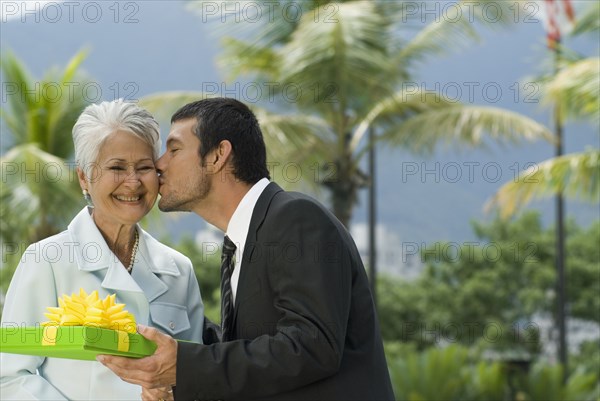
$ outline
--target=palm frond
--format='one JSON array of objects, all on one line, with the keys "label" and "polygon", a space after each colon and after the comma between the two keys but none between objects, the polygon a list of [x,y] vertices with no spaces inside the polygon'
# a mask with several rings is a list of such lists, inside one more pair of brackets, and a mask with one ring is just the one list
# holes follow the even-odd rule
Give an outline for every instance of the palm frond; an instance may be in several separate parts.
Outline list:
[{"label": "palm frond", "polygon": [[430,56],[444,54],[453,49],[464,48],[470,42],[478,39],[477,33],[468,19],[462,18],[455,22],[451,22],[448,19],[442,18],[434,21],[418,32],[416,36],[407,43],[394,57],[394,64],[401,65],[409,63],[413,64],[418,61],[421,61]]},{"label": "palm frond", "polygon": [[[65,158],[69,157],[73,151],[73,146],[71,136],[72,128],[78,117],[89,102],[84,95],[83,89],[89,80],[83,77],[79,70],[80,66],[86,58],[89,52],[88,50],[82,50],[72,57],[64,71],[49,75],[43,80],[42,85],[53,84],[58,83],[63,90],[62,95],[55,101],[51,99],[44,98],[40,108],[47,110],[44,132],[45,145],[44,149],[53,154],[60,157]],[[68,88],[76,81],[78,85],[73,91]]]},{"label": "palm frond", "polygon": [[64,84],[70,82],[75,78],[78,73],[79,68],[83,62],[87,57],[89,53],[89,49],[82,49],[70,59],[63,73],[60,81]]},{"label": "palm frond", "polygon": [[575,25],[571,33],[573,35],[580,35],[586,33],[595,34],[597,35],[600,30],[600,2],[595,1],[587,2],[587,8],[580,17],[577,18]]},{"label": "palm frond", "polygon": [[169,92],[162,92],[145,96],[140,99],[139,105],[148,110],[158,121],[165,122],[170,122],[171,116],[181,107],[188,103],[215,96],[196,91],[173,91]]},{"label": "palm frond", "polygon": [[355,100],[363,101],[366,93],[389,93],[390,83],[384,79],[383,74],[391,70],[390,61],[387,55],[386,44],[389,38],[389,31],[377,11],[376,4],[367,0],[337,4],[336,22],[332,23],[324,20],[315,21],[311,15],[304,15],[290,40],[279,52],[281,65],[280,69],[282,81],[297,85],[303,93],[298,101],[310,108],[316,105],[313,91],[315,87],[322,87],[327,84],[334,84],[337,91],[334,104],[327,105],[343,109]]},{"label": "palm frond", "polygon": [[12,51],[7,49],[0,62],[4,79],[5,90],[7,91],[6,102],[1,109],[1,115],[9,132],[13,137],[15,144],[19,144],[27,142],[28,131],[27,127],[29,103],[32,91],[32,80],[29,73],[26,68],[14,54]]},{"label": "palm frond", "polygon": [[277,46],[287,41],[297,25],[298,19],[293,13],[299,9],[301,15],[307,12],[314,1],[285,0],[274,2],[253,2],[246,4],[237,0],[226,0],[219,2],[194,1],[187,1],[187,8],[201,17],[203,23],[208,23],[217,35],[221,36],[225,34],[234,37],[253,37],[252,45],[263,47]]},{"label": "palm frond", "polygon": [[[50,71],[41,81],[32,79],[20,61],[11,52],[1,59],[4,78],[18,89],[9,95],[1,110],[3,121],[14,139],[12,146],[2,158],[2,185],[0,191],[2,220],[5,224],[0,235],[28,242],[36,241],[62,230],[83,203],[80,194],[74,166],[66,162],[73,152],[71,130],[80,113],[89,102],[84,96],[82,88],[86,81],[81,80],[77,70],[85,58],[86,52],[80,52],[72,58],[65,70]],[[48,88],[54,88],[55,92],[51,93]]]},{"label": "palm frond", "polygon": [[[32,79],[20,61],[10,52],[2,61],[2,66],[7,82],[11,88],[11,92],[7,97],[7,101],[1,112],[9,132],[13,135],[15,145],[20,145],[28,143],[36,143],[45,151],[63,158],[68,158],[72,153],[71,129],[80,113],[88,103],[84,96],[82,89],[87,81],[82,79],[76,71],[85,58],[86,52],[82,51],[74,56],[64,71],[49,72],[42,80]],[[12,92],[13,87],[18,90]]]},{"label": "palm frond", "polygon": [[537,198],[547,197],[561,193],[570,198],[593,202],[600,202],[600,150],[594,149],[579,153],[570,154],[546,160],[520,173],[517,179],[502,186],[490,201],[486,203],[485,209],[499,208],[501,217],[506,218],[512,216],[531,201]]},{"label": "palm frond", "polygon": [[595,57],[580,60],[566,66],[547,82],[543,86],[546,102],[551,102],[559,105],[563,116],[570,118],[590,118],[596,125],[600,125],[600,58]]},{"label": "palm frond", "polygon": [[0,159],[2,166],[2,206],[0,210],[3,222],[15,232],[22,233],[15,238],[27,239],[31,242],[38,240],[52,234],[65,227],[76,212],[83,205],[78,182],[73,165],[58,157],[43,151],[35,144],[25,144],[14,147]]},{"label": "palm frond", "polygon": [[309,164],[316,160],[326,160],[331,157],[330,150],[336,139],[326,122],[317,117],[302,115],[280,114],[272,113],[263,108],[251,107],[256,115],[262,130],[270,160],[275,163],[283,164],[291,162],[302,164]]},{"label": "palm frond", "polygon": [[266,79],[277,79],[278,75],[278,70],[277,55],[272,48],[262,46],[230,37],[226,37],[222,39],[223,51],[218,58],[218,64],[226,70],[229,79],[242,75],[252,75],[256,74],[270,77]]},{"label": "palm frond", "polygon": [[462,149],[466,145],[470,147],[484,146],[486,138],[501,143],[517,143],[523,140],[533,141],[541,139],[553,141],[553,135],[546,127],[530,118],[514,112],[492,107],[455,105],[453,106],[423,112],[385,130],[379,137],[383,140],[388,140],[390,144],[405,147],[416,152],[427,152],[432,151],[436,144],[443,144],[447,146],[456,146]]},{"label": "palm frond", "polygon": [[[506,27],[510,23],[515,12],[514,8],[524,6],[518,2],[508,2],[493,0],[483,0],[477,3],[462,0],[455,3],[451,9],[445,6],[439,7],[439,14],[424,28],[419,30],[416,36],[409,41],[397,54],[395,58],[395,65],[402,65],[421,61],[430,56],[445,54],[451,51],[464,48],[470,43],[479,40],[479,36],[476,32],[474,22],[477,22],[487,27],[494,28]],[[419,18],[421,23],[423,22],[424,11],[414,13],[414,7],[429,7],[426,2],[422,3],[408,2],[401,20],[406,21],[412,18]]]},{"label": "palm frond", "polygon": [[515,15],[522,15],[531,11],[530,6],[530,2],[526,0],[518,0],[515,2],[492,0],[485,0],[475,3],[469,0],[460,0],[459,3],[462,9],[462,15],[468,19],[471,17],[476,21],[490,28],[503,27],[515,23]]},{"label": "palm frond", "polygon": [[434,110],[453,106],[455,103],[448,100],[436,92],[418,89],[407,86],[402,86],[404,87],[390,96],[384,98],[375,104],[361,120],[357,122],[356,128],[353,133],[349,147],[352,151],[356,150],[368,129],[374,125],[383,128],[398,124],[409,117],[430,110]]}]

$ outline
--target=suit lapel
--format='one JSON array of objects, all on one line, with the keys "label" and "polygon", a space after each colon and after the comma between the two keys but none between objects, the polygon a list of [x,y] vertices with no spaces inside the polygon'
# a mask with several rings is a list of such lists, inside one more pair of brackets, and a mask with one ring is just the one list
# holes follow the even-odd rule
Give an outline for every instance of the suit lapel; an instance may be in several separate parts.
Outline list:
[{"label": "suit lapel", "polygon": [[233,321],[236,322],[240,300],[244,299],[244,295],[248,290],[247,286],[249,278],[250,263],[253,254],[257,245],[257,241],[258,231],[264,220],[272,200],[277,193],[284,190],[272,181],[264,190],[258,199],[253,211],[250,223],[243,254],[235,304]]}]

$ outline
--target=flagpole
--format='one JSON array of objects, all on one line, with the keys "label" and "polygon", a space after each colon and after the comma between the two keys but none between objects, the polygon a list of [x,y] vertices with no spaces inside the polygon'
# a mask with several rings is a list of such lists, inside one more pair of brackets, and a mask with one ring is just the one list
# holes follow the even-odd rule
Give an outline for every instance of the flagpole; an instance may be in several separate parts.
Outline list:
[{"label": "flagpole", "polygon": [[377,269],[376,228],[377,224],[376,209],[376,156],[374,134],[373,129],[371,126],[368,131],[369,149],[369,174],[370,178],[369,193],[369,218],[368,231],[369,253],[369,263],[370,287],[375,307],[377,307],[377,285],[376,281],[377,277]]},{"label": "flagpole", "polygon": [[[555,322],[558,335],[557,353],[559,362],[563,365],[563,382],[566,382],[568,367],[568,357],[566,319],[566,306],[567,302],[566,289],[565,254],[564,209],[564,201],[561,187],[555,197],[556,243],[556,255],[555,259],[557,275],[556,284],[556,303]],[[554,0],[545,0],[548,20],[546,29],[547,33],[548,47],[553,53],[554,75],[558,74],[561,67],[561,35],[558,20],[558,2]],[[560,104],[557,100],[554,106],[553,121],[556,141],[555,150],[555,156],[560,158],[563,154],[563,128]],[[569,0],[562,0],[569,21],[574,22],[574,11]]]},{"label": "flagpole", "polygon": [[[564,201],[562,191],[559,191],[556,196],[556,258],[557,280],[556,284],[557,292],[557,322],[559,338],[558,345],[558,355],[560,363],[563,365],[563,381],[566,381],[568,364],[567,340],[566,325],[566,305],[567,301],[566,290],[565,251],[564,212]],[[556,104],[554,110],[554,124],[556,140],[555,153],[556,157],[563,156],[563,129],[560,111],[560,106]],[[555,41],[554,54],[554,70],[555,74],[559,72],[561,59],[560,38]]]}]

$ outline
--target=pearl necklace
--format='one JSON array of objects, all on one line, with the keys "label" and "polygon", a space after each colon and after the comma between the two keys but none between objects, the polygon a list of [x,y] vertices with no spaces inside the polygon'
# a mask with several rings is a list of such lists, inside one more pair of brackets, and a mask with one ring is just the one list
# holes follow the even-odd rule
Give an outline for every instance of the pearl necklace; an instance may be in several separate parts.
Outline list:
[{"label": "pearl necklace", "polygon": [[135,230],[135,241],[133,246],[132,251],[130,262],[127,268],[126,269],[129,274],[131,274],[133,268],[135,257],[137,250],[139,242],[139,235],[137,230]]}]

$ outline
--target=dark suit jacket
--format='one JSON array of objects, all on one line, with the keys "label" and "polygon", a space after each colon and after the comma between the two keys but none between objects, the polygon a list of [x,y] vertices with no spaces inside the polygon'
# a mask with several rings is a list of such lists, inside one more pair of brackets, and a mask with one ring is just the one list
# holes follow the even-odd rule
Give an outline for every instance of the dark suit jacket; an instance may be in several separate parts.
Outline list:
[{"label": "dark suit jacket", "polygon": [[380,335],[380,330],[365,271],[353,240],[342,224],[318,202],[301,194],[283,191],[278,185],[271,182],[260,196],[254,210],[243,255],[235,305],[233,341],[203,345],[178,343],[176,400],[210,399],[343,400],[390,400],[394,398]]}]

